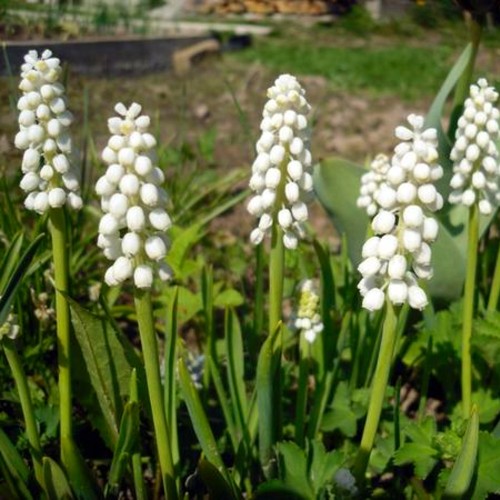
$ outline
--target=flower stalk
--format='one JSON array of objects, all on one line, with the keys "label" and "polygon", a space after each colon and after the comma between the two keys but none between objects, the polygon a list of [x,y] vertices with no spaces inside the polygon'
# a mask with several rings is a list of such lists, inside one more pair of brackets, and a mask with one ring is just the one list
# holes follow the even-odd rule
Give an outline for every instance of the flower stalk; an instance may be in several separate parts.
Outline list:
[{"label": "flower stalk", "polygon": [[63,208],[52,208],[49,212],[49,225],[52,241],[56,296],[56,310],[57,326],[59,385],[60,411],[61,455],[62,462],[65,463],[63,441],[67,439],[71,439],[72,433],[71,401],[72,397],[71,380],[71,339],[70,310],[66,295],[68,291],[68,258],[65,213]]},{"label": "flower stalk", "polygon": [[468,235],[467,266],[464,293],[463,312],[462,339],[462,365],[461,374],[463,415],[466,419],[470,417],[471,407],[472,381],[471,342],[472,330],[474,311],[474,303],[475,285],[477,262],[477,251],[479,236],[479,206],[475,204],[469,208]]},{"label": "flower stalk", "polygon": [[500,244],[497,251],[497,256],[496,260],[494,273],[491,286],[490,294],[488,299],[487,310],[489,312],[493,312],[497,310],[499,295],[500,297]]},{"label": "flower stalk", "polygon": [[359,483],[363,482],[376,435],[384,400],[392,362],[396,338],[398,317],[398,312],[395,308],[390,300],[387,300],[382,335],[382,339],[373,381],[369,406],[367,416],[364,427],[360,447],[357,454],[354,467],[354,475]]},{"label": "flower stalk", "polygon": [[153,318],[153,310],[150,291],[135,289],[134,298],[146,374],[149,398],[151,406],[158,454],[165,495],[168,500],[174,500],[178,498],[173,461],[171,451],[170,434],[168,430],[168,425],[164,410],[163,393],[160,375],[159,356]]}]

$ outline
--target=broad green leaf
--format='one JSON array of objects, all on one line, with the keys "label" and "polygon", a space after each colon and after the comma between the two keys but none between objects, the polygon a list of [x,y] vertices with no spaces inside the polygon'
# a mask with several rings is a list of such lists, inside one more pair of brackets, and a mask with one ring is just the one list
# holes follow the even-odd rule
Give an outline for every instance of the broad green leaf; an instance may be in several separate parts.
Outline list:
[{"label": "broad green leaf", "polygon": [[114,330],[105,320],[89,312],[70,299],[71,317],[76,336],[82,351],[91,382],[97,396],[98,401],[108,429],[108,437],[115,446],[118,438],[118,426],[121,418],[122,406],[122,396],[128,395],[131,368],[122,345],[118,339]]},{"label": "broad green leaf", "polygon": [[349,255],[352,262],[357,266],[361,259],[361,250],[367,231],[369,220],[363,210],[357,207],[356,203],[359,193],[361,176],[366,173],[365,169],[352,162],[338,158],[330,158],[315,167],[314,174],[314,188],[319,200],[327,211],[335,226],[341,234],[345,233],[347,237]]},{"label": "broad green leaf", "polygon": [[4,289],[0,291],[0,326],[6,321],[16,292],[36,253],[41,242],[45,235],[40,233],[21,256]]},{"label": "broad green leaf", "polygon": [[[315,188],[318,198],[325,208],[339,232],[347,234],[349,256],[355,268],[361,260],[361,249],[365,239],[369,220],[363,210],[357,207],[356,202],[359,193],[360,179],[362,175],[366,170],[351,162],[337,158],[329,158],[316,167],[314,174],[314,180]],[[428,291],[435,297],[450,300],[460,295],[465,275],[465,247],[467,213],[460,207],[455,207],[446,214],[441,216],[438,240],[432,246],[434,275],[428,284]]]},{"label": "broad green leaf", "polygon": [[415,471],[418,476],[425,479],[435,466],[439,458],[438,450],[433,445],[437,430],[435,421],[433,417],[428,417],[419,422],[410,422],[404,428],[404,434],[411,439],[412,442],[405,442],[394,454],[394,464],[401,465],[411,463],[415,465]]},{"label": "broad green leaf", "polygon": [[293,442],[281,442],[276,445],[278,459],[279,475],[281,480],[285,486],[298,493],[304,498],[315,499],[315,493],[309,481],[308,465],[306,453],[298,445]]},{"label": "broad green leaf", "polygon": [[500,312],[496,311],[488,313],[485,317],[475,320],[473,328],[473,332],[471,340],[471,344],[474,351],[479,353],[484,359],[490,367],[494,368],[499,366],[500,358]]},{"label": "broad green leaf", "polygon": [[[177,319],[179,325],[183,325],[195,316],[199,312],[202,310],[203,305],[201,295],[194,293],[187,288],[180,285],[177,289],[178,298]],[[172,287],[169,287],[160,299],[162,302],[168,308],[174,297],[174,291]]]},{"label": "broad green leaf", "polygon": [[244,299],[240,292],[234,289],[228,289],[221,292],[215,296],[213,303],[214,307],[222,308],[222,309],[239,306],[244,303]]},{"label": "broad green leaf", "polygon": [[474,406],[468,424],[466,432],[464,436],[460,453],[454,465],[448,480],[444,494],[444,498],[460,498],[465,495],[470,485],[474,474],[478,449],[479,420],[478,416],[477,407]]},{"label": "broad green leaf", "polygon": [[494,422],[500,413],[500,399],[495,396],[495,392],[490,389],[485,389],[481,388],[473,392],[472,399],[473,404],[477,405],[478,409],[479,421],[482,425]]},{"label": "broad green leaf", "polygon": [[414,464],[416,473],[418,477],[425,479],[434,468],[438,461],[438,453],[436,449],[426,444],[417,443],[413,442],[409,442],[402,445],[394,454],[394,465]]},{"label": "broad green leaf", "polygon": [[186,278],[184,265],[189,251],[203,236],[201,223],[196,223],[184,229],[174,226],[171,231],[172,245],[169,251],[167,260],[177,277]]},{"label": "broad green leaf", "polygon": [[475,479],[474,487],[471,500],[482,500],[488,497],[488,494],[500,494],[500,440],[485,432],[479,432],[479,446],[477,464],[477,476]]},{"label": "broad green leaf", "polygon": [[48,457],[43,457],[42,461],[43,465],[44,485],[44,490],[49,500],[67,500],[75,498],[68,481],[62,469],[55,461]]},{"label": "broad green leaf", "polygon": [[331,411],[325,414],[322,421],[321,429],[325,431],[331,432],[338,429],[347,437],[354,437],[357,431],[357,421],[366,413],[366,406],[352,403],[352,396],[349,391],[348,384],[342,380],[339,384],[335,393]]},{"label": "broad green leaf", "polygon": [[339,450],[335,450],[327,453],[323,444],[321,441],[310,441],[309,460],[309,479],[315,493],[316,497],[318,497],[318,493],[325,487],[325,485],[332,482],[334,475],[338,468],[343,464],[344,458],[343,453]]}]

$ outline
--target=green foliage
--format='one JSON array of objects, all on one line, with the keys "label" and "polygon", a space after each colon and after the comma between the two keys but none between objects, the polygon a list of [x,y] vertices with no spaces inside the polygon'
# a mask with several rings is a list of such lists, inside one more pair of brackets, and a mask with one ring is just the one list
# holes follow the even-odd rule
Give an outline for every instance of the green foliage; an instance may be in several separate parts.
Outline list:
[{"label": "green foliage", "polygon": [[85,310],[74,301],[70,301],[71,315],[76,337],[81,348],[92,386],[97,397],[106,426],[103,432],[108,444],[115,446],[119,435],[118,431],[123,409],[122,398],[129,394],[129,383],[132,369],[124,347],[120,341],[111,325],[101,318]]},{"label": "green foliage", "polygon": [[341,453],[337,451],[327,452],[321,442],[310,441],[305,451],[293,442],[279,442],[277,447],[279,479],[269,481],[260,486],[256,498],[286,498],[298,498],[306,500],[312,500],[320,498],[332,498],[331,494],[333,489],[333,478],[335,473],[341,465],[343,460]]},{"label": "green foliage", "polygon": [[330,411],[326,412],[322,421],[321,430],[331,432],[337,429],[341,431],[345,436],[351,438],[355,436],[357,432],[357,423],[366,413],[368,405],[369,389],[358,389],[350,393],[347,382],[340,382],[337,387]]},{"label": "green foliage", "polygon": [[420,477],[425,479],[435,467],[438,461],[439,456],[434,444],[434,437],[436,433],[436,425],[433,417],[429,417],[418,423],[410,422],[403,431],[404,436],[408,437],[412,441],[406,442],[394,453],[394,461],[395,465],[401,465],[409,463],[414,464],[416,474]]},{"label": "green foliage", "polygon": [[477,465],[477,476],[473,485],[473,491],[471,496],[471,500],[482,500],[488,497],[489,493],[500,494],[500,477],[498,473],[500,469],[500,439],[496,438],[490,434],[483,432],[479,432],[479,443]]}]

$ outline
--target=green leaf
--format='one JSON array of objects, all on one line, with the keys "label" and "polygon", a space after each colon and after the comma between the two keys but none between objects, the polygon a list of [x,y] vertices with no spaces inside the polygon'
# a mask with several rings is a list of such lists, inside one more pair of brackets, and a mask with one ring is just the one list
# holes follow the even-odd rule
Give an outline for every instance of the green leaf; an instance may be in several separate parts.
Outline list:
[{"label": "green leaf", "polygon": [[479,432],[479,442],[477,476],[475,482],[471,500],[484,500],[490,493],[495,494],[500,494],[500,440],[485,432]]},{"label": "green leaf", "polygon": [[[349,161],[334,157],[326,160],[316,167],[314,173],[314,180],[315,188],[318,198],[327,211],[337,229],[347,235],[349,256],[354,266],[358,265],[361,260],[361,249],[365,239],[369,220],[364,211],[357,207],[356,202],[359,193],[360,179],[366,169]],[[444,214],[439,215],[438,219],[440,226],[438,239],[433,245],[433,260],[434,276],[427,286],[432,296],[450,300],[456,298],[460,295],[465,275],[465,255],[467,232],[467,210],[461,207],[456,206]],[[481,218],[481,233],[485,230],[492,218]]]},{"label": "green leaf", "polygon": [[16,489],[21,498],[32,500],[32,496],[29,490],[29,484],[30,472],[26,464],[21,456],[4,431],[0,427],[0,454],[3,462],[12,480],[12,487]]},{"label": "green leaf", "polygon": [[172,450],[172,457],[174,465],[178,463],[179,457],[178,433],[176,432],[177,426],[177,397],[176,374],[177,347],[178,329],[177,313],[178,309],[178,288],[173,286],[173,298],[168,304],[166,337],[165,341],[164,372],[164,389],[165,411],[170,433],[170,439]]},{"label": "green leaf", "polygon": [[234,494],[232,498],[238,498],[237,489],[223,462],[217,447],[217,443],[212,432],[210,425],[199,396],[197,389],[195,388],[183,359],[179,358],[177,364],[180,386],[190,417],[194,430],[204,454],[209,462],[216,468],[227,483],[231,485],[231,488]]},{"label": "green leaf", "polygon": [[310,441],[309,460],[309,479],[315,493],[315,497],[317,498],[320,491],[328,484],[332,482],[335,473],[339,467],[343,464],[344,458],[343,453],[339,450],[335,450],[327,453],[323,444],[321,441]]},{"label": "green leaf", "polygon": [[279,389],[281,372],[280,374],[281,349],[273,347],[277,344],[278,336],[282,335],[282,323],[266,339],[261,348],[258,359],[256,380],[257,400],[257,404],[259,419],[259,453],[260,463],[267,478],[274,468],[273,447],[278,438],[280,431],[276,426],[276,419],[274,418],[276,410],[275,405],[282,403],[275,396]]},{"label": "green leaf", "polygon": [[321,427],[323,431],[331,432],[338,429],[347,437],[355,437],[357,430],[357,420],[364,416],[367,408],[363,405],[352,405],[352,401],[347,382],[343,381],[338,384],[332,405],[332,409],[324,415]]},{"label": "green leaf", "polygon": [[75,498],[68,481],[63,471],[55,461],[48,457],[43,457],[42,461],[43,467],[44,490],[49,500],[67,500]]},{"label": "green leaf", "polygon": [[61,438],[62,448],[62,452],[68,478],[76,497],[81,500],[94,500],[101,499],[102,495],[100,490],[77,446],[76,446],[72,438]]},{"label": "green leaf", "polygon": [[215,296],[213,304],[214,306],[222,309],[239,306],[244,303],[244,299],[242,295],[237,290],[233,289],[226,289]]},{"label": "green leaf", "polygon": [[12,273],[17,262],[22,247],[23,241],[23,232],[18,232],[14,237],[5,254],[0,265],[0,292],[4,289],[7,283],[8,279]]},{"label": "green leaf", "polygon": [[485,389],[481,388],[473,392],[472,397],[472,402],[477,405],[478,409],[479,421],[482,425],[491,423],[495,421],[500,412],[500,399],[496,397],[491,389]]},{"label": "green leaf", "polygon": [[176,293],[172,287],[168,288],[165,293],[160,299],[162,302],[168,308],[174,298],[174,294],[177,293],[178,295],[177,320],[179,325],[183,325],[195,316],[199,312],[202,310],[203,305],[201,295],[192,292],[187,288],[182,286],[178,286]]},{"label": "green leaf", "polygon": [[437,450],[430,446],[425,444],[410,442],[412,443],[406,443],[398,449],[394,455],[394,465],[415,464],[415,473],[421,478],[425,479],[433,469],[437,463],[439,457]]},{"label": "green leaf", "polygon": [[245,437],[247,442],[247,446],[250,447],[248,432],[246,432],[246,419],[248,412],[248,406],[244,378],[244,359],[243,344],[240,324],[235,311],[231,309],[227,309],[225,319],[225,340],[227,359],[227,375],[229,383],[230,398],[233,404],[234,412],[235,416],[234,421],[238,423],[238,430],[241,437]]},{"label": "green leaf", "polygon": [[[16,292],[21,282],[24,275],[27,271],[33,259],[44,236],[45,235],[40,233],[21,256],[6,285],[5,289],[1,290],[0,305],[0,326],[6,321]],[[3,276],[1,281],[4,281]]]},{"label": "green leaf", "polygon": [[240,496],[236,496],[232,487],[216,467],[207,460],[202,458],[198,465],[198,470],[203,481],[209,492],[209,498],[220,499],[232,499],[241,498]]},{"label": "green leaf", "polygon": [[439,182],[437,187],[439,192],[446,198],[450,190],[449,183],[451,172],[451,161],[449,157],[451,149],[451,144],[446,134],[443,129],[441,121],[445,104],[449,96],[459,80],[463,72],[467,65],[472,54],[472,44],[468,44],[457,60],[447,76],[433,102],[429,110],[425,119],[425,127],[430,127],[435,128],[438,132],[438,148],[441,164],[445,170],[445,174]]},{"label": "green leaf", "polygon": [[285,486],[300,494],[302,498],[315,499],[315,493],[309,481],[308,465],[306,453],[295,442],[279,442],[276,447],[278,457],[279,471],[280,478]]},{"label": "green leaf", "polygon": [[474,321],[473,332],[471,340],[471,345],[474,351],[479,353],[490,367],[494,368],[497,367],[500,361],[500,312],[496,311],[489,312],[484,318],[478,319]]},{"label": "green leaf", "polygon": [[439,458],[439,452],[433,445],[437,429],[435,421],[432,417],[427,417],[421,423],[411,422],[404,428],[404,434],[412,440],[412,442],[405,442],[394,454],[394,465],[402,465],[412,463],[415,467],[415,471],[418,476],[425,479],[433,469],[437,463]]},{"label": "green leaf", "polygon": [[167,260],[177,277],[182,278],[187,277],[187,270],[184,266],[186,262],[188,252],[201,238],[203,235],[201,231],[202,227],[201,223],[196,223],[184,229],[174,226],[171,231],[172,245],[169,251]]},{"label": "green leaf", "polygon": [[465,495],[471,483],[472,478],[474,474],[478,449],[479,420],[478,416],[477,407],[473,406],[471,416],[463,440],[461,450],[450,474],[444,494],[444,498],[460,498]]},{"label": "green leaf", "polygon": [[118,439],[118,425],[121,419],[122,405],[122,396],[128,395],[131,367],[127,359],[124,348],[118,339],[111,325],[99,317],[87,311],[74,301],[69,299],[72,321],[76,336],[80,346],[91,381],[107,426],[108,437],[115,446]]},{"label": "green leaf", "polygon": [[364,242],[369,221],[368,217],[364,213],[356,204],[359,193],[361,177],[367,170],[350,161],[338,158],[330,158],[315,167],[314,174],[314,187],[318,198],[328,213],[339,233],[345,233],[348,241],[348,249],[350,258],[353,263],[359,263],[361,258],[361,249]]},{"label": "green leaf", "polygon": [[[112,488],[118,486],[124,475],[129,459],[136,449],[139,437],[139,406],[137,401],[130,400],[126,404],[122,416],[117,444],[115,448],[109,473],[109,484]],[[131,376],[131,387],[137,384],[136,370],[133,370]]]}]

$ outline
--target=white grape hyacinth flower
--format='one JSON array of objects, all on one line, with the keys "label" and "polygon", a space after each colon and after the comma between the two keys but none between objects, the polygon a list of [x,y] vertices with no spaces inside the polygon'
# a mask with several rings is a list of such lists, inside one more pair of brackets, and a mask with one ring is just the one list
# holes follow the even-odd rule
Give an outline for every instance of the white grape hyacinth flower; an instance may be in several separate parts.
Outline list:
[{"label": "white grape hyacinth flower", "polygon": [[322,332],[324,328],[319,311],[319,300],[320,300],[317,288],[313,280],[307,279],[302,282],[300,286],[300,293],[299,304],[295,321],[294,326],[303,333],[305,340],[310,343],[314,342],[318,334]]},{"label": "white grape hyacinth flower", "polygon": [[443,169],[437,162],[437,132],[434,128],[425,129],[423,116],[411,115],[407,118],[411,128],[401,126],[396,128],[395,135],[401,141],[396,148],[388,169],[377,193],[376,200],[379,209],[372,221],[371,226],[375,235],[366,241],[362,249],[362,261],[357,268],[363,277],[357,286],[363,298],[363,307],[371,311],[382,309],[387,297],[395,306],[409,303],[410,307],[421,310],[428,304],[427,295],[418,283],[418,279],[430,279],[433,273],[431,262],[431,249],[430,244],[436,240],[438,233],[438,223],[433,217],[425,214],[441,209],[444,201],[434,184],[443,174]]},{"label": "white grape hyacinth flower", "polygon": [[79,209],[83,206],[80,194],[80,170],[73,159],[74,153],[69,129],[74,117],[68,109],[64,86],[59,82],[62,70],[59,59],[53,56],[51,50],[44,50],[40,57],[37,51],[31,50],[24,58],[24,63],[21,67],[21,80],[19,88],[23,93],[17,104],[19,112],[18,120],[20,129],[15,138],[15,146],[24,151],[22,163],[23,176],[19,186],[28,194],[25,200],[26,208],[42,214],[51,208],[57,208],[66,205],[74,209]]},{"label": "white grape hyacinth flower", "polygon": [[493,87],[488,86],[487,79],[481,78],[477,83],[470,86],[470,96],[465,100],[463,113],[457,122],[456,139],[450,155],[453,164],[453,175],[450,182],[452,190],[449,196],[449,202],[453,204],[462,204],[466,206],[477,204],[481,214],[488,215],[500,204],[500,191],[499,180],[500,170],[498,158],[499,154],[496,143],[499,138],[499,122],[500,112],[494,105],[498,99],[498,94]]},{"label": "white grape hyacinth flower", "polygon": [[164,173],[155,164],[156,158],[155,153],[156,139],[148,130],[150,123],[150,117],[141,114],[142,107],[134,102],[128,109],[121,102],[114,107],[118,115],[108,120],[108,128],[112,135],[102,153],[102,159],[108,166],[104,175],[97,180],[95,191],[101,198],[101,207],[104,213],[99,225],[98,245],[108,259],[114,261],[105,274],[105,282],[111,286],[118,285],[131,278],[137,288],[146,289],[151,288],[155,274],[164,282],[172,278],[172,272],[165,259],[170,244],[165,232],[171,227],[171,220],[166,210],[167,194],[161,186],[164,180]]},{"label": "white grape hyacinth flower", "polygon": [[389,158],[383,154],[378,154],[371,163],[369,171],[362,175],[361,180],[360,194],[357,200],[357,206],[366,210],[366,211],[369,216],[373,216],[377,213],[379,206],[376,201],[378,197],[380,188],[386,184],[386,174],[390,167]]},{"label": "white grape hyacinth flower", "polygon": [[255,245],[261,243],[265,236],[271,232],[273,224],[279,224],[283,231],[283,244],[290,249],[297,248],[299,240],[305,236],[304,224],[308,219],[307,203],[311,197],[313,189],[312,168],[312,159],[310,149],[310,130],[308,118],[311,109],[305,97],[305,91],[294,76],[284,74],[280,76],[267,93],[268,99],[263,111],[263,118],[260,126],[262,133],[256,145],[257,156],[252,166],[252,174],[249,185],[254,194],[247,206],[249,213],[259,219],[257,227],[251,232],[250,241]]}]

